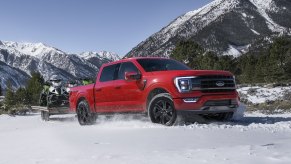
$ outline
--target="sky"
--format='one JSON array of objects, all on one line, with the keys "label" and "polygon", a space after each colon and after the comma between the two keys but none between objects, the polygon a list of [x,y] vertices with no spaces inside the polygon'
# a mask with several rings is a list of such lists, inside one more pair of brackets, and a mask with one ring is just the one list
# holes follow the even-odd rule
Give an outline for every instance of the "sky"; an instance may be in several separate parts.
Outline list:
[{"label": "sky", "polygon": [[28,42],[40,42],[55,47],[68,53],[79,53],[87,51],[101,51],[103,50],[117,53],[122,57],[138,44],[167,25],[176,18],[185,13],[200,8],[213,0],[0,0],[0,40],[5,41]]}]

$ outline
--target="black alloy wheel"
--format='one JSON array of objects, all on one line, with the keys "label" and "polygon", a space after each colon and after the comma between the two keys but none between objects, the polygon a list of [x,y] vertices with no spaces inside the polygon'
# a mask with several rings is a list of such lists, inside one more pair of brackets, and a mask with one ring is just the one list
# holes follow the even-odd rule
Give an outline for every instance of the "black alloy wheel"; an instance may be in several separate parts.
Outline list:
[{"label": "black alloy wheel", "polygon": [[89,106],[87,102],[87,101],[84,100],[82,101],[78,104],[77,111],[77,113],[78,121],[80,125],[91,125],[95,123],[96,121],[96,115],[92,113],[91,112],[89,108]]},{"label": "black alloy wheel", "polygon": [[149,116],[152,122],[154,123],[158,123],[164,125],[169,126],[173,125],[176,120],[177,116],[171,96],[167,93],[162,93],[153,97],[153,98],[149,104]]}]

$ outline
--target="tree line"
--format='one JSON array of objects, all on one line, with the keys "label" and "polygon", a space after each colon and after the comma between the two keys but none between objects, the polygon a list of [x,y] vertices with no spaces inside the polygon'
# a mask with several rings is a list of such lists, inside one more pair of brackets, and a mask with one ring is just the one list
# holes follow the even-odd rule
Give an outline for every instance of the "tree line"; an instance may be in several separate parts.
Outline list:
[{"label": "tree line", "polygon": [[38,105],[39,99],[40,94],[43,88],[44,80],[40,73],[36,72],[31,74],[32,75],[30,79],[28,81],[25,87],[21,87],[17,89],[13,89],[12,85],[10,81],[8,81],[6,91],[5,98],[0,109],[0,113],[7,113],[20,112],[17,110],[23,110],[28,108],[33,105]]},{"label": "tree line", "polygon": [[[0,83],[0,96],[2,96],[2,87],[1,87],[1,83]],[[1,82],[1,81],[0,81]]]},{"label": "tree line", "polygon": [[194,69],[206,70],[224,70],[229,71],[235,74],[236,78],[239,83],[272,83],[291,82],[291,38],[285,37],[279,37],[274,40],[266,49],[262,49],[258,51],[251,51],[239,57],[235,58],[232,56],[223,55],[219,55],[213,52],[208,51],[201,46],[197,43],[192,41],[182,41],[178,43],[176,47],[173,51],[170,57],[182,62],[186,64],[190,67]]}]

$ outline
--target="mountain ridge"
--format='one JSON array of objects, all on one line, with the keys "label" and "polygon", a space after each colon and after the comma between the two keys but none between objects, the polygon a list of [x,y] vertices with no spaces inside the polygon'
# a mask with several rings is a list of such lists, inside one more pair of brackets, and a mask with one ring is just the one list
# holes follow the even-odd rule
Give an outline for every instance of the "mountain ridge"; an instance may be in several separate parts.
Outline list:
[{"label": "mountain ridge", "polygon": [[[0,62],[2,62],[0,76],[6,78],[1,78],[1,87],[6,88],[7,80],[13,81],[12,87],[17,88],[25,85],[25,81],[30,77],[32,72],[40,72],[45,80],[49,80],[50,76],[54,74],[58,74],[65,80],[75,80],[79,78],[86,77],[95,77],[101,65],[108,62],[112,61],[119,60],[119,56],[115,53],[105,51],[97,52],[86,52],[79,54],[70,54],[63,51],[54,47],[49,46],[42,43],[14,42],[10,41],[0,41]],[[19,77],[8,76],[11,75],[7,71],[8,67],[10,71],[13,70],[14,74],[25,74],[21,80],[16,79]],[[89,56],[84,57],[84,54],[92,54]]]},{"label": "mountain ridge", "polygon": [[[215,0],[199,9],[188,12],[181,16],[175,19],[159,31],[140,43],[129,52],[127,54],[124,58],[136,56],[156,56],[169,57],[176,44],[180,41],[185,40],[191,40],[197,42],[207,49],[215,52],[219,54],[238,56],[248,51],[248,47],[252,45],[258,38],[271,37],[274,35],[291,35],[291,23],[285,23],[291,20],[291,2],[287,0]],[[285,22],[280,18],[285,18]],[[235,52],[235,54],[231,54],[231,52]]]}]

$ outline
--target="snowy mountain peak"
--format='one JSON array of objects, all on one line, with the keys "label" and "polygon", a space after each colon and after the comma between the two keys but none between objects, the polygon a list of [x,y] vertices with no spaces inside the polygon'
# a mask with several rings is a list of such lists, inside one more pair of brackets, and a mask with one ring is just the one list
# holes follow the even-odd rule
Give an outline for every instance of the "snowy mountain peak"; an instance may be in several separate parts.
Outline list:
[{"label": "snowy mountain peak", "polygon": [[271,12],[276,12],[280,11],[280,8],[275,5],[274,0],[250,0],[250,2],[254,4],[257,8],[257,10],[265,19],[269,29],[274,32],[283,33],[288,33],[288,29],[285,28],[278,24],[268,15],[268,11]]},{"label": "snowy mountain peak", "polygon": [[190,22],[187,22],[193,20],[201,19],[201,24],[192,28],[190,33],[195,33],[206,26],[211,22],[217,19],[222,14],[231,10],[237,6],[238,3],[239,5],[240,0],[216,0],[203,7],[193,11],[188,12],[185,14],[179,17],[172,22],[158,33],[158,35],[164,35],[163,39],[163,43],[167,42],[168,40],[178,32],[179,32],[183,29],[180,28]]},{"label": "snowy mountain peak", "polygon": [[118,60],[120,58],[117,54],[105,51],[100,52],[98,53],[94,52],[90,52],[79,55],[72,54],[68,54],[56,48],[46,45],[42,43],[30,43],[6,41],[1,41],[0,46],[0,79],[2,87],[6,88],[7,81],[13,81],[13,87],[17,88],[21,86],[24,86],[26,81],[29,77],[31,73],[36,71],[41,73],[45,80],[48,80],[52,75],[57,74],[66,80],[75,80],[84,77],[90,77],[94,78],[99,70],[100,66],[105,63],[112,61]]},{"label": "snowy mountain peak", "polygon": [[248,0],[251,2],[256,6],[258,6],[259,9],[266,9],[264,10],[268,9],[272,9],[273,6],[274,8],[274,1],[272,0]]},{"label": "snowy mountain peak", "polygon": [[158,32],[154,34],[144,41],[139,44],[130,51],[125,57],[140,56],[169,56],[177,43],[182,40],[192,40],[197,42],[205,48],[220,54],[227,54],[235,52],[235,56],[238,56],[248,51],[245,49],[241,50],[236,48],[247,47],[254,43],[258,39],[279,35],[291,35],[291,5],[288,0],[215,0],[199,9],[191,11],[179,17],[163,28]]},{"label": "snowy mountain peak", "polygon": [[4,47],[14,53],[20,55],[27,55],[35,57],[40,58],[44,55],[51,54],[65,54],[65,52],[59,50],[53,47],[48,46],[42,43],[33,43],[21,42],[3,41],[2,49]]},{"label": "snowy mountain peak", "polygon": [[79,55],[79,56],[83,58],[88,59],[95,57],[104,59],[108,59],[112,61],[116,61],[121,59],[120,58],[118,54],[111,52],[105,51],[102,51],[98,52],[84,52]]},{"label": "snowy mountain peak", "polygon": [[101,57],[109,59],[113,61],[120,60],[120,57],[115,53],[110,52],[106,51],[101,51],[98,53]]}]

